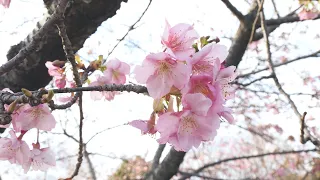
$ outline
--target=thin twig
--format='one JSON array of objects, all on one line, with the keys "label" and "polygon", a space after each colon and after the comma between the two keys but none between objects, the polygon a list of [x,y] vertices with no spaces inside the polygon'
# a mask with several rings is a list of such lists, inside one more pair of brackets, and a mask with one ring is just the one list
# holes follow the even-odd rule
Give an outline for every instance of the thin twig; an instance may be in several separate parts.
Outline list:
[{"label": "thin twig", "polygon": [[278,10],[277,9],[276,4],[274,0],[271,0],[273,6],[276,14],[279,19],[280,17],[280,15]]},{"label": "thin twig", "polygon": [[121,124],[116,126],[110,127],[96,133],[90,138],[89,139],[85,144],[87,145],[94,137],[108,130],[110,130],[121,126],[128,125],[128,123],[123,123],[125,124]]},{"label": "thin twig", "polygon": [[[296,115],[300,118],[302,117],[298,110],[298,109],[295,104],[290,97],[284,90],[281,85],[276,74],[273,62],[272,61],[270,46],[269,38],[268,37],[268,33],[266,30],[266,28],[264,16],[264,11],[260,12],[261,26],[262,31],[264,36],[266,48],[267,50],[267,60],[269,64],[269,69],[270,67],[271,72],[274,76],[273,78],[276,85],[280,93],[282,93],[286,98],[289,102],[293,109]],[[260,6],[264,6],[262,4],[263,0],[260,3],[260,0],[258,0]]]},{"label": "thin twig", "polygon": [[[252,29],[249,41],[248,45],[249,44],[252,42],[255,32],[257,23],[259,18],[259,14],[262,10],[262,6],[259,6],[258,9],[256,16],[252,25]],[[262,5],[264,1],[265,0],[262,0]]]},{"label": "thin twig", "polygon": [[86,145],[84,148],[84,155],[88,163],[89,171],[91,175],[91,178],[94,180],[98,179],[96,177],[96,175],[95,170],[92,162],[89,156],[89,154],[86,149]]},{"label": "thin twig", "polygon": [[[206,169],[210,167],[211,167],[222,164],[222,163],[239,160],[244,159],[248,159],[261,157],[273,155],[278,155],[291,154],[295,154],[307,152],[314,152],[319,151],[318,149],[314,148],[315,149],[300,150],[296,150],[276,152],[264,153],[265,154],[252,155],[237,157],[229,158],[217,161],[217,162],[210,163],[205,165],[198,169],[193,172],[192,174],[197,174]],[[178,180],[184,180],[190,177],[191,177],[191,175],[187,175],[183,177]]]},{"label": "thin twig", "polygon": [[[278,64],[274,64],[274,67],[278,67],[289,64],[293,62],[297,62],[296,61],[311,57],[316,57],[320,56],[320,55],[317,54],[320,54],[320,50],[317,50],[317,51],[310,54],[298,57],[291,60],[289,60],[285,62]],[[256,74],[269,69],[270,68],[265,68],[255,71],[245,74],[239,75],[238,78],[240,78],[255,74]]]},{"label": "thin twig", "polygon": [[[267,52],[267,61],[268,61],[271,72],[274,76],[273,78],[276,85],[280,93],[284,95],[285,97],[289,102],[289,103],[293,109],[294,113],[298,116],[299,120],[303,119],[303,117],[298,110],[297,106],[295,104],[288,93],[285,92],[280,83],[276,75],[275,69],[272,60],[270,47],[270,43],[268,37],[268,33],[266,30],[266,26],[264,14],[263,9],[260,13],[261,25],[261,27],[265,41]],[[316,146],[320,145],[320,141],[312,136],[309,132],[310,131],[306,131],[308,137],[307,137],[305,141],[309,140]],[[262,6],[261,2],[259,5]],[[260,2],[260,0],[257,1]]]},{"label": "thin twig", "polygon": [[[60,38],[61,36],[63,48],[66,55],[67,59],[71,64],[75,82],[76,82],[77,87],[81,87],[82,85],[80,77],[75,59],[74,53],[72,49],[72,45],[69,39],[67,34],[65,25],[63,21],[63,19],[61,19],[58,26],[59,32]],[[78,175],[82,163],[83,157],[83,121],[84,117],[83,115],[82,96],[82,92],[79,92],[79,103],[78,103],[80,115],[79,124],[79,149],[77,162],[76,167],[73,173],[69,179],[73,179],[74,177]]]},{"label": "thin twig", "polygon": [[235,82],[232,84],[237,84],[242,86],[245,87],[250,85],[256,82],[260,81],[264,79],[268,79],[273,78],[273,77],[272,73],[271,75],[265,76],[263,76],[252,81],[248,83],[243,83]]},{"label": "thin twig", "polygon": [[300,130],[301,131],[300,136],[300,142],[303,144],[307,143],[306,142],[305,135],[304,131],[305,133],[305,117],[307,113],[308,112],[304,112],[303,115],[300,120],[301,125]]},{"label": "thin twig", "polygon": [[116,44],[108,54],[106,59],[108,59],[108,58],[113,52],[120,43],[121,42],[124,40],[129,33],[131,31],[135,29],[135,25],[139,22],[140,22],[140,21],[146,12],[149,8],[151,4],[152,0],[149,0],[149,3],[146,8],[138,19],[135,23],[131,25],[126,33],[122,38],[118,39],[118,42]]}]

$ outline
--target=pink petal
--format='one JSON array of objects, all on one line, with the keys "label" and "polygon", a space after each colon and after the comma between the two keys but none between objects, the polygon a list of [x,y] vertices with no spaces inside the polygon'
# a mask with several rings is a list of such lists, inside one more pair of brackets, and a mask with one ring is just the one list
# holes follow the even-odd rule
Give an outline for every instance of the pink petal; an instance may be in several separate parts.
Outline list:
[{"label": "pink petal", "polygon": [[123,62],[121,62],[121,64],[118,70],[120,72],[123,74],[129,74],[130,72],[130,67],[127,63]]},{"label": "pink petal", "polygon": [[228,54],[227,47],[223,45],[217,44],[213,44],[212,47],[211,52],[207,55],[214,59],[218,58],[220,61],[221,64],[226,58]]},{"label": "pink petal", "polygon": [[91,99],[96,100],[100,100],[104,97],[103,96],[102,92],[96,91],[91,91],[90,94]]},{"label": "pink petal", "polygon": [[135,120],[130,122],[129,121],[129,125],[130,125],[141,130],[143,134],[146,134],[149,130],[148,126],[147,121],[141,120]]},{"label": "pink petal", "polygon": [[109,60],[106,65],[108,70],[109,68],[112,69],[118,69],[120,67],[121,63],[121,61],[119,61],[119,60],[115,58],[116,59]]},{"label": "pink petal", "polygon": [[190,78],[191,72],[191,67],[188,65],[183,64],[178,62],[176,66],[172,72],[173,74],[174,82],[173,84],[176,88],[181,89],[187,84]]},{"label": "pink petal", "polygon": [[153,75],[148,79],[147,84],[148,94],[149,92],[150,96],[157,99],[158,98],[160,98],[169,93],[172,86],[174,82],[172,81],[174,80],[167,77]]},{"label": "pink petal", "polygon": [[201,141],[200,137],[196,136],[192,136],[188,134],[178,134],[178,139],[180,148],[184,151],[186,152],[190,150],[192,147],[196,147],[196,148],[200,146]]},{"label": "pink petal", "polygon": [[11,1],[12,0],[0,0],[0,4],[5,8],[9,8]]},{"label": "pink petal", "polygon": [[236,78],[235,73],[236,72],[234,72],[236,68],[235,66],[230,66],[228,67],[220,70],[220,71],[217,77],[217,81],[218,80],[226,79],[227,82],[226,83],[233,81]]},{"label": "pink petal", "polygon": [[208,111],[212,104],[212,101],[208,98],[202,94],[200,93],[197,93],[193,94],[187,94],[185,95],[183,100],[184,104],[184,106],[189,107],[191,111],[200,116],[206,116]]},{"label": "pink petal", "polygon": [[39,121],[36,126],[37,126],[38,129],[46,131],[50,131],[55,127],[56,123],[54,116],[50,113],[51,114],[47,114],[40,120]]},{"label": "pink petal", "polygon": [[156,69],[154,65],[155,64],[152,64],[147,62],[142,66],[137,65],[134,70],[135,78],[139,83],[146,84],[147,81],[150,76],[153,75]]},{"label": "pink petal", "polygon": [[173,134],[177,132],[178,128],[179,119],[178,117],[173,115],[170,113],[165,113],[160,116],[155,127],[156,130],[160,133],[161,141],[164,142],[164,141],[168,142],[169,137]]}]

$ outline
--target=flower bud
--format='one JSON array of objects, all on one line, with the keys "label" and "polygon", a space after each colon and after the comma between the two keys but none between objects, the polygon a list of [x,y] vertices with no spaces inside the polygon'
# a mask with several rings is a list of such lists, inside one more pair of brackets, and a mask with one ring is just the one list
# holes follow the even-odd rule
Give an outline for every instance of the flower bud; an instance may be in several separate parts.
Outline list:
[{"label": "flower bud", "polygon": [[163,110],[164,108],[163,101],[162,97],[161,99],[154,99],[153,104],[153,108],[154,112],[159,112]]},{"label": "flower bud", "polygon": [[65,64],[65,62],[64,61],[56,60],[52,62],[52,65],[58,67],[62,68]]},{"label": "flower bud", "polygon": [[23,93],[24,94],[28,97],[32,97],[32,93],[28,90],[24,88],[21,89],[21,90]]},{"label": "flower bud", "polygon": [[47,98],[49,101],[53,98],[54,94],[53,90],[50,90],[49,89]]},{"label": "flower bud", "polygon": [[14,101],[10,104],[8,108],[8,112],[11,113],[15,110],[17,104],[17,100]]}]

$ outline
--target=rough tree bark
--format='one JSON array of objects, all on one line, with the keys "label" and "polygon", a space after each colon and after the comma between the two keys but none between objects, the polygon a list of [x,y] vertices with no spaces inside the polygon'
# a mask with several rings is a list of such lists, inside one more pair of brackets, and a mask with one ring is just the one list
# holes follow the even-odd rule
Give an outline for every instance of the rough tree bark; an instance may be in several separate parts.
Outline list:
[{"label": "rough tree bark", "polygon": [[[47,85],[51,79],[47,72],[47,68],[44,65],[46,61],[52,61],[57,59],[62,60],[66,60],[62,47],[61,40],[58,34],[56,27],[52,27],[41,39],[40,46],[32,53],[28,55],[24,61],[9,72],[0,77],[0,88],[9,88],[14,91],[20,91],[22,87],[31,90],[36,90]],[[97,30],[101,23],[115,15],[120,6],[121,2],[127,2],[127,0],[110,0],[106,1],[102,0],[96,0],[86,1],[78,0],[73,2],[71,7],[66,11],[65,15],[67,32],[73,46],[74,52],[77,52],[83,45],[86,39]],[[27,45],[26,41],[23,41],[11,47],[7,55],[8,61],[12,58],[23,48]],[[57,3],[57,0],[46,0],[46,3],[51,4],[50,8],[49,11],[54,11],[54,8]]]}]

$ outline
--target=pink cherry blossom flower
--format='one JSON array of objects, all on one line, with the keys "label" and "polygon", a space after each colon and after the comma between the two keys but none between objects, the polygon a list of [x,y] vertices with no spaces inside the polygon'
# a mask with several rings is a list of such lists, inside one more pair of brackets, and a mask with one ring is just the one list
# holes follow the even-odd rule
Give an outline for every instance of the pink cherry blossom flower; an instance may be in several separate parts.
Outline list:
[{"label": "pink cherry blossom flower", "polygon": [[190,78],[189,83],[188,81],[187,85],[180,91],[184,94],[201,93],[206,96],[213,100],[214,100],[215,95],[213,94],[214,92],[214,88],[212,84],[212,80],[213,80],[212,76],[206,75],[192,75]]},{"label": "pink cherry blossom flower", "polygon": [[11,1],[12,0],[0,0],[0,4],[3,6],[5,7],[3,8],[9,8]]},{"label": "pink cherry blossom flower", "polygon": [[116,59],[109,60],[106,65],[107,69],[104,71],[104,75],[106,78],[110,83],[119,84],[125,84],[126,80],[126,75],[130,73],[130,67],[127,63],[123,62],[115,58]]},{"label": "pink cherry blossom flower", "polygon": [[299,19],[302,20],[311,20],[316,18],[317,16],[318,18],[319,12],[317,10],[317,9],[308,10],[304,9],[302,11],[298,13]]},{"label": "pink cherry blossom flower", "polygon": [[49,168],[55,166],[56,164],[54,153],[49,149],[51,148],[41,148],[40,150],[40,146],[37,142],[37,144],[33,144],[33,148],[31,151],[29,160],[25,163],[23,165],[24,171],[26,174],[29,170],[31,166],[32,168],[32,170],[38,170],[45,171]]},{"label": "pink cherry blossom flower", "polygon": [[189,58],[191,55],[195,53],[195,49],[192,46],[194,42],[199,36],[195,30],[194,29],[192,25],[185,24],[181,23],[171,27],[169,23],[166,20],[166,26],[163,35],[161,39],[162,44],[167,48],[166,51],[167,52],[172,55],[181,60],[185,60]]},{"label": "pink cherry blossom flower", "polygon": [[12,130],[8,133],[11,135],[11,138],[0,138],[0,160],[7,160],[11,163],[14,163],[22,165],[28,161],[30,156],[30,150],[28,146],[25,141],[23,141],[17,137],[13,131]]},{"label": "pink cherry blossom flower", "polygon": [[54,77],[54,83],[56,87],[60,88],[64,88],[66,85],[66,80],[65,76],[56,76],[58,77]]},{"label": "pink cherry blossom flower", "polygon": [[216,86],[219,86],[222,90],[223,95],[225,99],[229,99],[233,97],[234,95],[234,91],[232,87],[229,83],[231,82],[237,77],[237,73],[234,72],[236,68],[235,66],[231,66],[224,68],[220,65],[222,64],[217,61],[214,66],[213,73],[213,80],[212,84]]},{"label": "pink cherry blossom flower", "polygon": [[52,115],[50,110],[47,104],[42,104],[33,107],[28,104],[26,104],[24,110],[20,112],[15,121],[16,126],[15,130],[18,131],[27,131],[32,128],[37,128],[40,130],[50,131],[51,130],[55,127],[56,123],[56,122],[53,115]]},{"label": "pink cherry blossom flower", "polygon": [[137,128],[141,130],[142,134],[155,134],[157,132],[154,127],[155,127],[155,116],[156,115],[152,114],[149,120],[145,121],[146,120],[136,120],[129,122],[129,126],[130,125]]},{"label": "pink cherry blossom flower", "polygon": [[[12,120],[11,122],[13,126],[13,128],[16,132],[20,132],[21,130],[19,126],[19,122],[17,126],[17,123],[16,123],[18,119],[20,113],[24,111],[24,110],[28,108],[29,107],[25,105],[27,104],[20,104],[16,105],[15,109],[12,113],[11,116]],[[6,111],[8,111],[9,105],[5,104],[4,106]]]},{"label": "pink cherry blossom flower", "polygon": [[179,119],[179,113],[169,113],[171,112],[160,115],[156,125],[156,130],[160,133],[160,137],[157,141],[161,144],[165,144],[165,143],[169,142],[169,138],[177,133],[179,126],[180,117]]},{"label": "pink cherry blossom flower", "polygon": [[48,69],[48,71],[49,75],[53,77],[54,84],[59,88],[63,88],[65,87],[67,82],[66,81],[66,75],[64,73],[64,69],[54,65],[53,62],[47,61],[45,64]]},{"label": "pink cherry blossom flower", "polygon": [[160,53],[152,54],[148,55],[143,62],[142,66],[137,66],[134,71],[136,75],[135,78],[140,83],[146,83],[150,96],[156,99],[168,94],[173,86],[181,90],[188,81],[189,81],[191,70],[190,66],[185,64],[182,62],[175,59],[167,53],[161,52]]},{"label": "pink cherry blossom flower", "polygon": [[49,61],[48,60],[45,64],[45,65],[48,69],[48,71],[49,75],[54,77],[58,77],[62,75],[64,71],[63,68],[58,67],[53,65],[53,62]]},{"label": "pink cherry blossom flower", "polygon": [[[210,139],[212,135],[212,120],[210,116],[206,116],[208,111],[212,104],[210,99],[206,97],[200,93],[190,94],[185,95],[183,100],[184,110],[179,113],[166,113],[160,116],[156,126],[157,131],[160,133],[160,139],[157,141],[160,143],[170,142],[174,142],[178,150],[188,151],[193,147],[198,147],[202,141],[206,141]],[[177,136],[177,139],[174,137]]]},{"label": "pink cherry blossom flower", "polygon": [[71,95],[61,95],[56,97],[59,102],[64,103],[71,101],[74,95],[74,93],[69,94]]},{"label": "pink cherry blossom flower", "polygon": [[[74,93],[65,94],[65,93],[63,94],[59,94],[55,95],[55,96],[57,100],[58,101],[62,103],[65,103],[71,101],[74,96]],[[71,88],[75,88],[76,86],[75,82],[73,81],[67,80],[66,78],[66,82],[65,87]]]},{"label": "pink cherry blossom flower", "polygon": [[192,70],[193,74],[210,74],[211,76],[213,69],[214,64],[215,66],[215,61],[217,61],[221,63],[226,59],[228,52],[226,46],[218,44],[209,44],[211,45],[207,45],[204,47],[198,52],[193,55],[189,62],[192,66]]},{"label": "pink cherry blossom flower", "polygon": [[[105,99],[109,101],[113,100],[115,96],[116,95],[120,93],[118,92],[114,92],[100,91],[102,92],[96,91],[92,91],[91,90],[90,95],[93,100],[100,100]],[[104,76],[97,74],[96,77],[96,81],[91,82],[89,85],[90,86],[99,86],[103,85],[110,84],[110,83],[109,79]]]},{"label": "pink cherry blossom flower", "polygon": [[224,118],[226,120],[231,124],[233,124],[235,121],[233,116],[232,115],[232,110],[230,108],[224,107],[222,108],[224,109],[219,112],[218,113],[219,116]]}]

